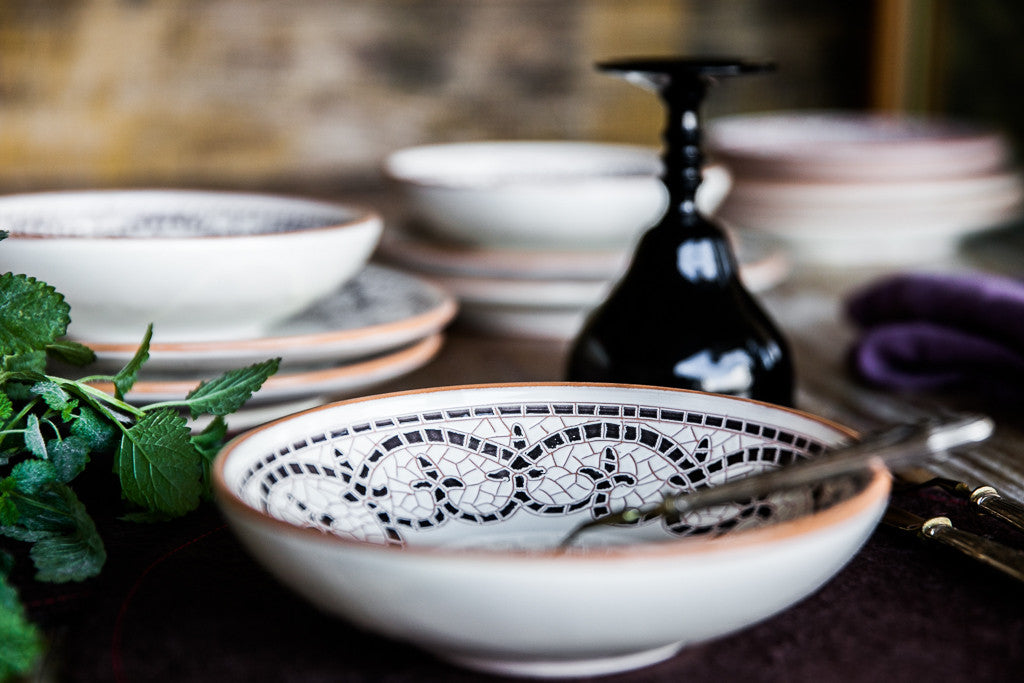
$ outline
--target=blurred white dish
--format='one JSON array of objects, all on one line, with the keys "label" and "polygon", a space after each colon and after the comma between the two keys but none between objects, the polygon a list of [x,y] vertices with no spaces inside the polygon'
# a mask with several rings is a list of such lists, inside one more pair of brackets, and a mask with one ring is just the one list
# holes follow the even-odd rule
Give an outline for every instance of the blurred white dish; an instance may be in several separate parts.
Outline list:
[{"label": "blurred white dish", "polygon": [[853,266],[876,264],[896,265],[929,261],[946,257],[956,252],[963,238],[1001,226],[1019,217],[1024,209],[1024,186],[1018,174],[1010,172],[986,177],[913,182],[895,181],[886,185],[862,183],[833,184],[740,182],[721,208],[719,218],[747,240],[760,234],[782,242],[794,258],[801,261]]},{"label": "blurred white dish", "polygon": [[380,258],[421,272],[442,275],[528,279],[603,279],[622,272],[630,257],[629,249],[590,250],[556,250],[513,248],[490,248],[437,242],[428,237],[389,227],[384,233],[377,253]]},{"label": "blurred white dish", "polygon": [[[667,194],[658,178],[662,166],[656,150],[639,146],[591,142],[557,141],[491,141],[427,145],[399,150],[386,158],[385,173],[405,190],[412,214],[431,235],[447,241],[478,246],[584,250],[628,247],[639,233],[659,220],[667,205]],[[729,175],[722,167],[708,168],[697,199],[703,211],[710,214],[728,191]]]},{"label": "blurred white dish", "polygon": [[1013,155],[1006,137],[997,132],[962,122],[910,115],[895,115],[855,111],[834,111],[796,110],[720,117],[709,122],[705,139],[709,155],[727,166],[736,176],[824,181],[864,180],[877,182],[905,179],[917,180],[985,174],[1004,167]]},{"label": "blurred white dish", "polygon": [[140,340],[148,323],[153,322],[155,343],[252,338],[338,288],[362,268],[375,247],[382,228],[381,218],[372,210],[298,199],[239,193],[160,190],[103,191],[38,193],[0,197],[0,225],[12,235],[0,245],[0,269],[29,274],[55,287],[71,305],[69,336],[103,342],[130,343]]},{"label": "blurred white dish", "polygon": [[286,585],[313,604],[390,639],[407,642],[466,667],[509,675],[550,677],[600,675],[649,665],[674,655],[680,648],[734,632],[778,613],[820,588],[853,557],[878,523],[888,500],[889,476],[884,470],[686,515],[675,523],[655,518],[634,526],[596,529],[566,552],[554,547],[577,524],[625,507],[655,502],[667,493],[691,490],[816,455],[850,435],[836,424],[785,408],[725,396],[642,387],[548,384],[434,388],[342,402],[283,419],[237,437],[218,455],[213,468],[214,492],[231,528],[257,560]]},{"label": "blurred white dish", "polygon": [[756,204],[760,207],[780,207],[812,210],[819,209],[833,211],[882,211],[913,210],[930,211],[937,214],[963,206],[975,210],[985,210],[988,206],[999,207],[1010,206],[1021,201],[1024,191],[1020,174],[1014,171],[1005,170],[997,173],[932,179],[910,179],[883,181],[816,182],[812,181],[771,181],[744,178],[736,184],[720,210],[720,214],[737,203]]},{"label": "blurred white dish", "polygon": [[[322,363],[336,364],[388,351],[439,332],[451,321],[457,310],[457,303],[450,293],[417,276],[371,263],[339,290],[300,313],[271,327],[263,337],[234,341],[155,343],[150,346],[150,357],[145,366],[150,371],[200,374],[222,371],[274,357],[282,357],[281,368]],[[135,355],[137,344],[96,343],[84,340],[97,354],[97,367],[101,369],[120,368]]]},{"label": "blurred white dish", "polygon": [[[454,294],[459,300],[461,322],[479,331],[506,336],[566,339],[574,336],[591,310],[605,298],[620,273],[612,271],[597,279],[556,278],[552,279],[500,277],[422,272],[422,276]],[[736,251],[740,264],[740,275],[746,287],[754,292],[767,290],[785,279],[790,271],[790,262],[783,250],[766,240],[738,244]]]},{"label": "blurred white dish", "polygon": [[[404,375],[428,363],[441,349],[443,336],[437,333],[401,350],[349,364],[289,373],[279,373],[271,376],[245,405],[249,407],[314,398],[325,400],[355,395],[377,385]],[[200,383],[201,379],[176,376],[148,376],[144,368],[141,378],[125,396],[126,400],[137,405],[181,400]],[[96,388],[113,393],[113,385],[97,383]]]}]

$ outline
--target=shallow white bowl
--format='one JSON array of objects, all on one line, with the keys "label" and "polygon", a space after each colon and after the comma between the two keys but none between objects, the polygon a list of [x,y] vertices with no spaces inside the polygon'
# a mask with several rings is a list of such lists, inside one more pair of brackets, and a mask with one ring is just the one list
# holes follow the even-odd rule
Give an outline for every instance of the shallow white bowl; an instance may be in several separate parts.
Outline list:
[{"label": "shallow white bowl", "polygon": [[653,502],[668,492],[689,490],[817,454],[850,435],[843,428],[810,415],[749,400],[678,390],[608,385],[541,384],[457,387],[401,393],[342,402],[289,417],[236,438],[219,454],[214,467],[214,493],[232,528],[257,559],[287,585],[319,607],[386,636],[408,642],[467,667],[516,675],[551,676],[599,674],[639,667],[672,656],[680,647],[735,631],[781,611],[820,587],[854,555],[877,523],[887,501],[890,480],[885,472],[690,514],[669,527],[659,520],[587,533],[573,550],[556,551],[557,542],[576,524],[624,506]]},{"label": "shallow white bowl", "polygon": [[154,342],[198,341],[251,338],[337,289],[364,266],[379,239],[383,223],[375,212],[360,208],[299,199],[240,193],[159,190],[98,191],[39,193],[0,197],[0,228],[10,231],[10,238],[0,243],[0,270],[24,273],[45,281],[64,294],[71,307],[70,336],[101,342],[138,342],[149,322],[154,322]]},{"label": "shallow white bowl", "polygon": [[[385,173],[405,190],[413,218],[430,234],[452,242],[482,246],[570,249],[574,250],[619,248],[631,245],[639,233],[654,224],[665,211],[668,197],[659,179],[661,164],[657,150],[641,146],[577,141],[492,141],[427,145],[399,150],[385,160]],[[729,177],[724,167],[707,168],[698,197],[699,208],[710,214],[729,190]]]}]

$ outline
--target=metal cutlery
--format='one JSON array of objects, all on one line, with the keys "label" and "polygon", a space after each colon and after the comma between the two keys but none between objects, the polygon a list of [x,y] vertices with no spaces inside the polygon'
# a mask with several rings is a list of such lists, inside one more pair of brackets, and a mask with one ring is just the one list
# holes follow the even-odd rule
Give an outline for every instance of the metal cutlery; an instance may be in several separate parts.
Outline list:
[{"label": "metal cutlery", "polygon": [[913,533],[919,538],[947,546],[1000,571],[1018,580],[1024,581],[1024,553],[981,536],[960,530],[954,527],[949,518],[942,516],[925,518],[890,505],[882,520],[884,525],[903,531]]},{"label": "metal cutlery", "polygon": [[779,491],[816,483],[879,466],[894,468],[916,464],[926,458],[943,459],[951,448],[986,440],[995,428],[990,417],[979,415],[961,415],[955,417],[902,424],[871,434],[852,444],[835,448],[813,459],[683,494],[666,496],[659,502],[648,506],[629,508],[580,524],[565,537],[559,547],[566,548],[583,533],[595,527],[613,524],[627,524],[659,516],[675,516],[699,509],[762,496]]},{"label": "metal cutlery", "polygon": [[917,467],[897,472],[897,479],[915,489],[922,488],[937,487],[967,502],[972,506],[1013,526],[1024,532],[1024,505],[1014,499],[1003,496],[993,487],[988,485],[974,486],[965,482],[934,476],[926,470]]}]

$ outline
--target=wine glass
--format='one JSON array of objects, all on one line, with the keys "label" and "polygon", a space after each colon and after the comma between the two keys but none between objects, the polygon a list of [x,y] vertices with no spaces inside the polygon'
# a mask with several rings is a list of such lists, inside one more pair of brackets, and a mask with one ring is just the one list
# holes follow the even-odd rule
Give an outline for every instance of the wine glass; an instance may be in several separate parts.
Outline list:
[{"label": "wine glass", "polygon": [[771,70],[772,64],[731,59],[699,58],[654,58],[621,60],[599,64],[598,68],[657,92],[665,105],[668,123],[664,133],[663,182],[668,191],[669,207],[662,219],[640,238],[630,266],[603,304],[593,311],[572,346],[568,367],[568,380],[631,383],[668,386],[750,397],[785,405],[793,403],[793,369],[788,345],[773,322],[740,281],[737,261],[725,231],[698,211],[694,198],[702,179],[702,163],[700,107],[710,84],[717,78]]}]

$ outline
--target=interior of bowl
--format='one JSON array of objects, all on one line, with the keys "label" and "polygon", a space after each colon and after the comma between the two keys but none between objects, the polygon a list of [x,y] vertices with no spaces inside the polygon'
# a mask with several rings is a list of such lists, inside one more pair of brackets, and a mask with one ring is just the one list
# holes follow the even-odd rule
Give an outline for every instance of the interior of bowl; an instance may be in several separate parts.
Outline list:
[{"label": "interior of bowl", "polygon": [[387,159],[386,169],[393,178],[413,183],[446,186],[470,186],[543,181],[553,179],[582,179],[600,177],[656,177],[661,171],[661,162],[656,150],[640,146],[572,141],[496,141],[492,142],[438,144],[410,148],[396,152]]},{"label": "interior of bowl", "polygon": [[[446,547],[535,551],[554,548],[573,526],[620,509],[654,503],[667,494],[690,491],[818,455],[850,434],[838,426],[798,412],[745,400],[690,392],[648,388],[575,385],[509,385],[402,394],[337,404],[290,418],[238,438],[222,452],[214,472],[220,500],[291,527],[312,529],[345,541],[408,547]],[[871,477],[867,475],[687,514],[677,519],[648,519],[632,527],[604,528],[581,537],[580,548],[731,533],[813,515],[863,491]]]},{"label": "interior of bowl", "polygon": [[364,217],[351,208],[302,199],[243,193],[165,190],[101,190],[97,191],[31,193],[0,198],[0,224],[13,235],[110,238],[121,237],[168,238],[259,235],[298,231],[347,224]]}]

